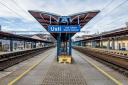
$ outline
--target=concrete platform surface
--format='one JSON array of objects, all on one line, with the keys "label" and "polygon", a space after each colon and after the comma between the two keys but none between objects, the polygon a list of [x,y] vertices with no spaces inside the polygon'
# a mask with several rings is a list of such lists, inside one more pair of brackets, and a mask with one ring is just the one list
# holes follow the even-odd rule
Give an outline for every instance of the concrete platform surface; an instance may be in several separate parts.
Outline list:
[{"label": "concrete platform surface", "polygon": [[[128,77],[125,76],[121,74],[117,71],[116,71],[109,67],[91,58],[87,56],[82,53],[79,52],[75,50],[72,51],[74,51],[74,55],[78,54],[76,55],[81,56],[82,56],[86,59],[87,59],[92,62],[94,63],[92,64],[94,64],[103,70],[111,76],[121,83],[121,85],[128,85]],[[85,72],[85,71],[84,70],[84,72]],[[109,84],[108,83],[108,85],[109,85]]]},{"label": "concrete platform surface", "polygon": [[[87,61],[85,60],[87,59],[96,65],[102,69],[106,72],[112,71],[112,70],[104,65],[103,65],[92,59],[87,56],[83,55],[83,54],[78,52],[78,51],[73,50],[73,54],[72,56],[74,60],[75,61],[71,64],[65,64],[56,62],[56,50],[54,49],[52,49],[48,51],[44,53],[43,53],[36,58],[38,59],[28,61],[27,64],[22,64],[24,65],[19,68],[18,69],[12,68],[16,70],[14,71],[8,75],[0,79],[0,85],[118,85],[114,81],[102,73],[97,69],[93,66]],[[19,75],[20,75],[28,69],[35,63],[41,60],[44,56],[48,56],[36,66],[27,73],[22,77],[18,79]],[[7,84],[10,82],[15,81],[13,80],[17,79],[15,83],[11,84]],[[81,57],[79,56],[82,56],[86,58],[86,59],[84,59]],[[123,83],[122,85],[128,85],[124,83]],[[112,74],[114,74],[115,71],[114,70]],[[118,76],[117,74],[116,77]],[[123,78],[125,78],[124,76]]]},{"label": "concrete platform surface", "polygon": [[42,53],[43,54],[40,54],[34,57],[24,61],[11,67],[4,70],[5,71],[0,71],[0,85],[8,85],[9,82],[15,79],[24,72],[28,69],[34,64],[38,62],[40,59],[45,57],[49,55],[49,53],[54,53],[55,51],[54,50],[56,49],[52,48],[54,49],[51,49]]}]

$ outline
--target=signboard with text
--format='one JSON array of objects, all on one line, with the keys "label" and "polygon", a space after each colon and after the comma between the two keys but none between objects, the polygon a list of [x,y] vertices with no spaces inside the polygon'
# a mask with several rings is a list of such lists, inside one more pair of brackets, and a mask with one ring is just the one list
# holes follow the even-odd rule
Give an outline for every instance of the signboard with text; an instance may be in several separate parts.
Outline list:
[{"label": "signboard with text", "polygon": [[80,26],[78,25],[49,25],[48,28],[48,32],[53,33],[51,32],[56,33],[63,33],[70,32],[68,33],[80,32]]}]

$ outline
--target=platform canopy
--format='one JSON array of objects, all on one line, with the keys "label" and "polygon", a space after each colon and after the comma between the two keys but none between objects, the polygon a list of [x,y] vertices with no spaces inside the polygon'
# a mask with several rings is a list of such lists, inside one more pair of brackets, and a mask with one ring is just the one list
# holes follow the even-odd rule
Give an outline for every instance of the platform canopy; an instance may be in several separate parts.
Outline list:
[{"label": "platform canopy", "polygon": [[[29,12],[42,26],[47,30],[48,30],[48,26],[51,25],[61,25],[58,20],[60,18],[58,17],[62,17],[59,15],[46,12],[40,11],[29,10]],[[94,17],[101,11],[98,10],[93,11],[83,12],[67,16],[68,17],[70,17],[70,25],[79,25],[81,29],[82,27],[83,29],[84,24],[85,25]],[[61,33],[61,40],[68,40],[68,37],[66,37],[68,33]],[[58,33],[51,33],[52,36],[56,39],[57,39]],[[70,33],[72,37],[75,33]]]}]

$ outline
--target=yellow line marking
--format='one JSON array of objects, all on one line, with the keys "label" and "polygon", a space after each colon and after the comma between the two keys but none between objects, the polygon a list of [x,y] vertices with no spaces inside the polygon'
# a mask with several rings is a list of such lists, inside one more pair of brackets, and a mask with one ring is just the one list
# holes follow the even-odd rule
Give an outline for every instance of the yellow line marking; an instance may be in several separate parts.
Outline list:
[{"label": "yellow line marking", "polygon": [[33,68],[40,64],[43,60],[49,56],[50,55],[47,56],[43,58],[38,62],[33,65],[28,69],[20,75],[10,82],[9,81],[8,85],[12,85],[22,78],[22,77],[32,70]]},{"label": "yellow line marking", "polygon": [[79,56],[81,57],[94,67],[98,70],[103,74],[109,78],[118,85],[124,85],[119,81],[117,80],[106,72],[96,65],[87,59],[86,59],[80,55]]}]

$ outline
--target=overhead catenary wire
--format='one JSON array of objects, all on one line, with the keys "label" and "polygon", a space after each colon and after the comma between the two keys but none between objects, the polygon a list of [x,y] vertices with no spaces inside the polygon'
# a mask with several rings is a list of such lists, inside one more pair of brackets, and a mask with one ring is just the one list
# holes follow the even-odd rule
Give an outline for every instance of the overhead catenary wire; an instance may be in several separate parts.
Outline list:
[{"label": "overhead catenary wire", "polygon": [[[93,18],[93,20],[101,15],[100,14],[102,14],[105,9],[109,6],[110,6],[110,4],[115,0],[111,0],[110,2],[101,9],[99,14],[98,15],[95,15],[97,16]],[[95,25],[97,22],[94,22]],[[100,20],[102,18],[97,19]],[[90,22],[91,22],[91,21],[90,20]]]},{"label": "overhead catenary wire", "polygon": [[124,1],[123,2],[119,4],[115,7],[102,17],[98,23],[97,23],[98,25],[101,21],[102,22],[103,19],[111,13],[114,11],[112,10],[116,11],[114,10],[120,7],[128,1],[128,0],[126,0]]},{"label": "overhead catenary wire", "polygon": [[13,13],[17,14],[16,15],[21,17],[24,18],[23,16],[18,13],[17,12],[6,5],[7,3],[5,5],[5,1],[4,3],[0,1],[0,4],[5,7]]},{"label": "overhead catenary wire", "polygon": [[13,3],[23,11],[26,12],[19,4],[19,2],[18,4],[16,0],[12,0]]},{"label": "overhead catenary wire", "polygon": [[[0,2],[0,6],[2,7],[6,7],[4,8],[9,9],[7,10],[11,13],[13,13],[21,18],[25,19],[25,17],[17,11],[15,9],[11,8],[10,4],[9,4],[6,2],[3,1],[5,0],[1,1]],[[27,12],[29,16],[30,16],[28,12],[23,9],[22,7],[18,6],[18,4],[16,4],[18,2],[15,2],[15,5],[18,9],[19,8],[27,14]],[[9,21],[8,17],[7,20]],[[22,31],[21,33],[23,33]],[[13,4],[14,6],[14,3]],[[8,32],[9,32],[9,31],[8,30]],[[19,33],[19,32],[18,31],[18,33]],[[42,33],[43,33],[43,32],[42,31]]]},{"label": "overhead catenary wire", "polygon": [[[114,20],[111,22],[107,24],[105,24],[105,26],[108,25],[106,26],[119,22],[126,20],[124,21],[128,20],[128,18],[122,18],[121,16],[121,18]],[[102,26],[101,24],[100,26]],[[123,23],[124,23],[124,22],[123,21]]]},{"label": "overhead catenary wire", "polygon": [[115,0],[111,0],[108,4],[103,7],[104,8],[100,10],[102,11],[106,9],[106,8],[110,6],[110,4]]},{"label": "overhead catenary wire", "polygon": [[13,3],[20,9],[25,13],[29,15],[30,15],[27,11],[20,6],[19,3],[18,4],[16,0],[12,0]]},{"label": "overhead catenary wire", "polygon": [[[123,2],[119,4],[111,10],[109,11],[110,12],[106,14],[101,18],[98,19],[99,21],[93,24],[95,24],[98,26],[98,23],[99,25],[101,21],[102,22],[105,17],[109,15],[109,14],[110,13],[113,12],[113,10],[116,11],[114,10],[120,7],[121,7],[124,3],[125,5],[128,0],[127,0],[123,1]],[[89,26],[92,27],[96,25],[94,25],[93,26]],[[105,8],[104,7],[104,9],[105,9]],[[113,22],[114,22],[114,21],[113,20]]]},{"label": "overhead catenary wire", "polygon": [[[29,16],[31,16],[33,15],[29,15],[31,14],[27,12],[29,11],[27,11],[20,6],[19,3],[18,4],[16,0],[12,0],[15,5],[19,8],[25,13]],[[32,16],[32,18],[33,18],[33,17]],[[34,19],[35,19],[35,18],[34,17]]]}]

